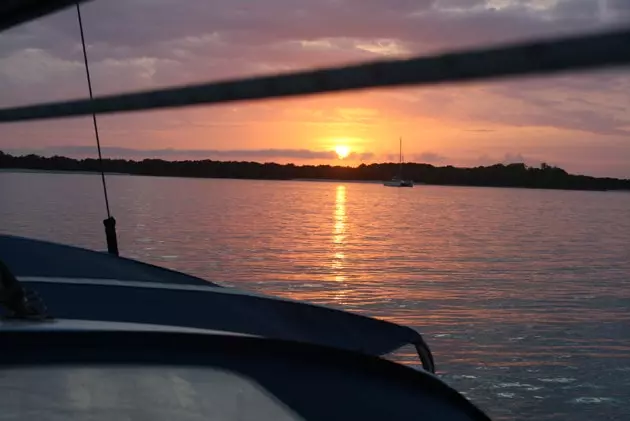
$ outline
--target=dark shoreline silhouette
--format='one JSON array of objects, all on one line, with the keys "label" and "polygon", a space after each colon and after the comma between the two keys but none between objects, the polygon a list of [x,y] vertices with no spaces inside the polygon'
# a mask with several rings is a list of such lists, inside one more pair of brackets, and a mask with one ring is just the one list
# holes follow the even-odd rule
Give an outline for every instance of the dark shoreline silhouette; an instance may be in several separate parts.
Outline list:
[{"label": "dark shoreline silhouette", "polygon": [[[297,179],[326,180],[381,181],[388,180],[399,171],[397,163],[362,164],[357,167],[348,167],[324,165],[303,165],[268,163],[203,160],[195,161],[168,161],[157,159],[147,159],[140,161],[117,159],[103,159],[105,172],[140,175],[181,177],[286,180]],[[528,166],[522,163],[500,164],[485,167],[461,168],[451,166],[437,167],[428,164],[406,163],[403,168],[404,177],[419,183],[438,185],[535,188],[577,190],[630,190],[630,179],[598,178],[589,176],[568,174],[565,170],[542,163],[539,168]],[[0,169],[28,169],[32,170],[94,172],[101,171],[97,159],[75,159],[61,156],[45,157],[36,155],[14,156],[0,151]]]}]

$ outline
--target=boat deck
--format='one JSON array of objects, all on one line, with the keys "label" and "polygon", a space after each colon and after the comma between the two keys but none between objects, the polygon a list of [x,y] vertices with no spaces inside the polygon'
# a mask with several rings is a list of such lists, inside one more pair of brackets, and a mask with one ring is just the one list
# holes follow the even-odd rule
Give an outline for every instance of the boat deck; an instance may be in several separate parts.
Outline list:
[{"label": "boat deck", "polygon": [[44,277],[106,279],[115,279],[133,281],[210,286],[222,286],[200,278],[126,258],[114,256],[104,252],[92,251],[81,248],[7,235],[0,235],[0,258],[17,277]]}]

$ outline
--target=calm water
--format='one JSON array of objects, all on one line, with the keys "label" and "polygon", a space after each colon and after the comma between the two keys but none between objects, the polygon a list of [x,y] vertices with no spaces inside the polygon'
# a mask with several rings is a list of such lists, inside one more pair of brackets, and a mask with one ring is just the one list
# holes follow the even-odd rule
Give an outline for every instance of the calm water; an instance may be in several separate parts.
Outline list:
[{"label": "calm water", "polygon": [[[118,220],[120,249],[127,256],[184,271],[233,286],[334,306],[409,325],[423,332],[435,355],[441,376],[497,419],[548,420],[630,419],[630,194],[418,186],[413,189],[384,188],[379,184],[213,180],[109,176],[112,211]],[[0,228],[2,232],[52,240],[97,249],[104,249],[102,226],[104,207],[99,177],[92,175],[0,173]],[[415,364],[411,356],[405,356],[406,363]]]}]

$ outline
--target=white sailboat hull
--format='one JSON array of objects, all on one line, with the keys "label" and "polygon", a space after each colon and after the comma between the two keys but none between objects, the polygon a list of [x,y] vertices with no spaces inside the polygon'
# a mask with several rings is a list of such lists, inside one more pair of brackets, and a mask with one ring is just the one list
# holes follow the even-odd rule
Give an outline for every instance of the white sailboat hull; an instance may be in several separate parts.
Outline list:
[{"label": "white sailboat hull", "polygon": [[408,180],[391,180],[393,181],[388,181],[384,182],[384,186],[391,187],[413,187],[414,185],[412,181]]}]

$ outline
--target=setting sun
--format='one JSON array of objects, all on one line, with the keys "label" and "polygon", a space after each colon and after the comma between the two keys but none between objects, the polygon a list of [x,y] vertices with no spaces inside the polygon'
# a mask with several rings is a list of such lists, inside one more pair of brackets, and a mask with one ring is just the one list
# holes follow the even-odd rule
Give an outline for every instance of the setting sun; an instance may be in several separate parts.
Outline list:
[{"label": "setting sun", "polygon": [[335,151],[339,159],[343,159],[349,156],[350,152],[350,148],[347,146],[339,145],[335,147]]}]

